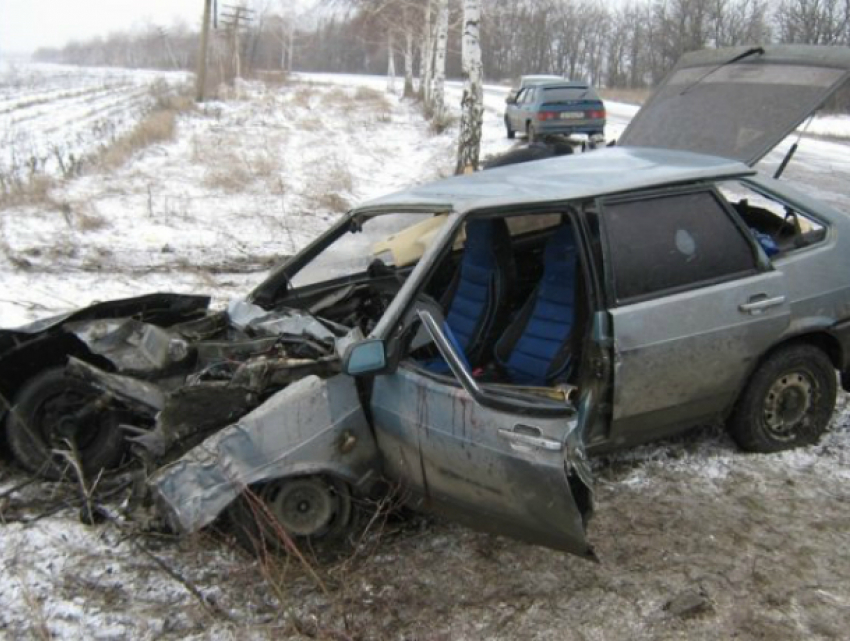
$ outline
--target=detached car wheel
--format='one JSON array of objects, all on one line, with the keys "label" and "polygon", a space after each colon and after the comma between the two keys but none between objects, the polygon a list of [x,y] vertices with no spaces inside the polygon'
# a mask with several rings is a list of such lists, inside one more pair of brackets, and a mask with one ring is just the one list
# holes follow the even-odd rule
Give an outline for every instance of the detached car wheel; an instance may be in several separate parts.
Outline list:
[{"label": "detached car wheel", "polygon": [[820,439],[829,424],[835,404],[837,388],[835,371],[829,357],[821,350],[811,345],[799,344],[781,349],[766,359],[753,376],[737,405],[729,422],[730,433],[742,449],[755,452],[774,452],[815,443]]},{"label": "detached car wheel", "polygon": [[509,120],[506,116],[505,121],[505,125],[508,139],[514,139],[516,134],[515,130],[512,129]]},{"label": "detached car wheel", "polygon": [[60,478],[68,467],[69,460],[56,451],[70,450],[72,445],[78,451],[82,470],[87,476],[118,465],[123,457],[126,444],[119,426],[119,412],[99,405],[100,392],[84,382],[67,376],[62,368],[51,368],[29,380],[16,395],[14,405],[7,418],[6,427],[10,449],[21,466],[31,472],[52,480]]},{"label": "detached car wheel", "polygon": [[296,544],[332,544],[340,542],[353,526],[354,512],[350,490],[344,482],[324,476],[315,475],[280,479],[252,487],[250,491],[239,497],[228,509],[228,515],[238,542],[254,555],[261,556],[268,552],[286,552],[286,537],[290,537]]}]

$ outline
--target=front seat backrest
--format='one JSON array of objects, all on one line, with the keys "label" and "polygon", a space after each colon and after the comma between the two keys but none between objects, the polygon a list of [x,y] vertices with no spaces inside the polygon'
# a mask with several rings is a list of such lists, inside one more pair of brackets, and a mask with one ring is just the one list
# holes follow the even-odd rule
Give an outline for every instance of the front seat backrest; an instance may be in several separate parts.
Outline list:
[{"label": "front seat backrest", "polygon": [[575,320],[577,252],[571,225],[566,221],[554,231],[547,241],[544,249],[543,274],[540,281],[516,317],[506,329],[496,344],[495,357],[512,383],[526,385],[547,385],[566,375],[571,361],[571,336]]},{"label": "front seat backrest", "polygon": [[446,322],[459,346],[472,366],[479,365],[484,352],[504,325],[509,309],[510,295],[514,277],[514,264],[508,227],[503,219],[481,220],[471,220],[466,223],[466,238],[459,268],[447,293],[442,300],[446,312]]}]

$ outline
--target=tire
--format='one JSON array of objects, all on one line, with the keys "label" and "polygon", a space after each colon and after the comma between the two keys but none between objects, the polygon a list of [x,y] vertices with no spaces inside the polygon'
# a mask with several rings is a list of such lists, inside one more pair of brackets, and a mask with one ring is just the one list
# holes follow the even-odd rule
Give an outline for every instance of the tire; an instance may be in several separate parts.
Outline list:
[{"label": "tire", "polygon": [[64,476],[69,464],[67,458],[53,452],[58,449],[69,449],[67,439],[73,440],[79,453],[82,470],[88,478],[104,469],[113,468],[120,463],[126,448],[126,442],[119,427],[120,417],[118,412],[108,409],[97,410],[91,415],[74,418],[74,413],[78,413],[99,397],[100,393],[85,382],[66,376],[63,368],[53,368],[44,371],[27,382],[16,395],[14,405],[6,420],[7,439],[14,457],[23,468],[47,479],[56,480]]},{"label": "tire", "polygon": [[226,513],[237,541],[250,553],[260,558],[270,553],[285,553],[287,549],[287,537],[299,547],[319,545],[324,548],[340,544],[354,527],[356,520],[350,489],[344,482],[325,476],[314,475],[286,478],[252,486],[248,492],[244,493],[229,506]]},{"label": "tire", "polygon": [[746,451],[768,453],[816,443],[827,429],[835,404],[837,389],[835,370],[828,356],[819,348],[806,344],[794,344],[773,353],[759,366],[735,407],[728,423],[730,434],[742,449]]},{"label": "tire", "polygon": [[527,126],[526,133],[527,143],[530,144],[536,141],[538,137],[538,135],[533,125],[530,122]]},{"label": "tire", "polygon": [[516,132],[511,128],[509,119],[505,116],[505,125],[508,139],[514,139],[516,134]]}]

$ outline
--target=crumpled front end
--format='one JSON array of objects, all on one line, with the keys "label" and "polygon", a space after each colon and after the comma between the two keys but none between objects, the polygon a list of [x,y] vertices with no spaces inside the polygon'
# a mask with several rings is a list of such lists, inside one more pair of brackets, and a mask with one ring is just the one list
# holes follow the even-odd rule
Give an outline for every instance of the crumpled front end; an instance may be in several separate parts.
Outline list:
[{"label": "crumpled front end", "polygon": [[309,376],[281,390],[235,424],[218,432],[174,462],[158,470],[150,481],[155,496],[173,527],[185,532],[194,532],[211,522],[250,485],[279,478],[319,474],[332,476],[348,483],[357,491],[364,493],[380,478],[380,458],[373,434],[362,408],[354,380],[345,374],[326,379]]}]

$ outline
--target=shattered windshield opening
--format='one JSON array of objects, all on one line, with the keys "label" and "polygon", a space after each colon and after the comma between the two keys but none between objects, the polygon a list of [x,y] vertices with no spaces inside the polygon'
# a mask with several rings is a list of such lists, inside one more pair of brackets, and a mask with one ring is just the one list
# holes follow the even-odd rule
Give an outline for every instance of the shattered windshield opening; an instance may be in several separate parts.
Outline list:
[{"label": "shattered windshield opening", "polygon": [[311,285],[324,281],[363,273],[372,265],[390,267],[406,267],[414,265],[430,243],[435,233],[445,221],[445,217],[437,217],[429,213],[393,213],[369,217],[361,222],[353,222],[348,230],[317,255],[301,269],[290,277],[290,286],[297,288]]}]

